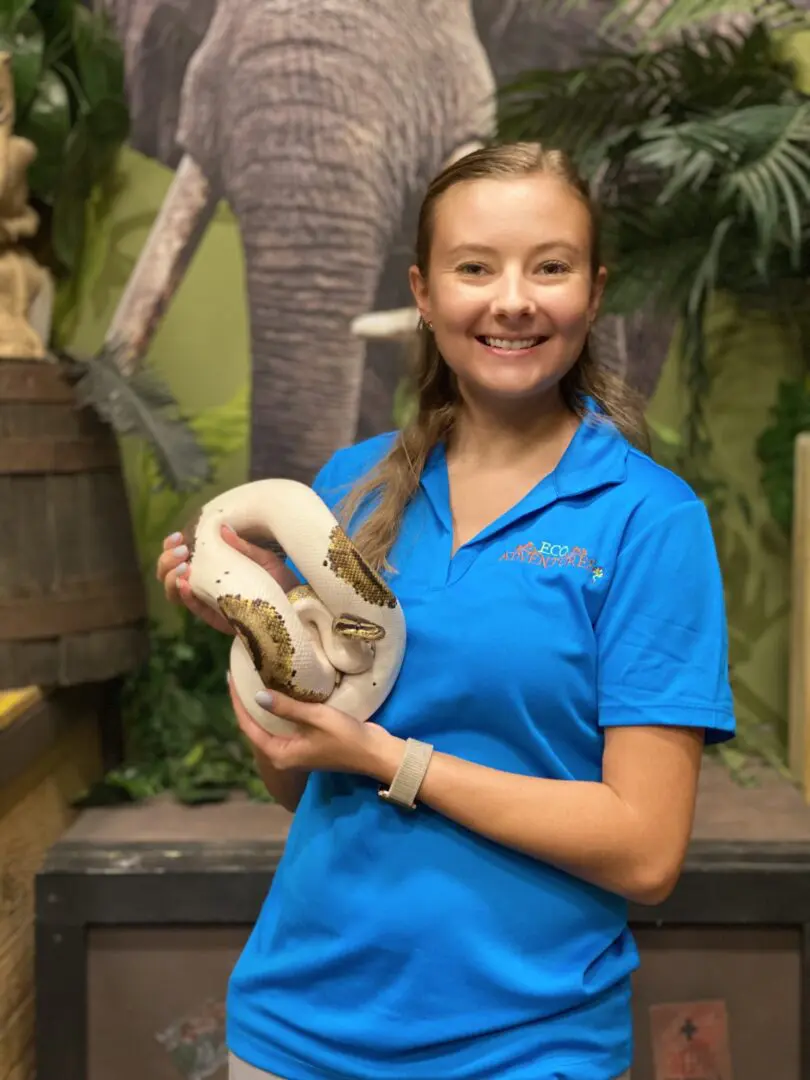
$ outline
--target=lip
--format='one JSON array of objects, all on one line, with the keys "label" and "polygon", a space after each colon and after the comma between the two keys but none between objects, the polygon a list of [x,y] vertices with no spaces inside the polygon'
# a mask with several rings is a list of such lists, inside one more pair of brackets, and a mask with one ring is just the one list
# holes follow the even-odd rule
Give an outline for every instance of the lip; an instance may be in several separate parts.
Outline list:
[{"label": "lip", "polygon": [[[549,340],[547,336],[541,335],[500,335],[476,335],[476,341],[491,354],[495,356],[515,358],[529,355],[541,347]],[[487,337],[491,340],[496,340],[513,342],[533,340],[533,344],[523,348],[500,348],[487,342]]]}]

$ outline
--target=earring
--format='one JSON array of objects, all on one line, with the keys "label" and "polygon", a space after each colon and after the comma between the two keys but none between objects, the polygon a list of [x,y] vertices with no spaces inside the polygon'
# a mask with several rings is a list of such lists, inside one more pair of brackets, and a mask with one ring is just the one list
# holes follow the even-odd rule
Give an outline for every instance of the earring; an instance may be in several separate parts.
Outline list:
[{"label": "earring", "polygon": [[418,329],[424,329],[426,328],[431,331],[434,329],[432,323],[426,320],[420,315],[418,322]]}]

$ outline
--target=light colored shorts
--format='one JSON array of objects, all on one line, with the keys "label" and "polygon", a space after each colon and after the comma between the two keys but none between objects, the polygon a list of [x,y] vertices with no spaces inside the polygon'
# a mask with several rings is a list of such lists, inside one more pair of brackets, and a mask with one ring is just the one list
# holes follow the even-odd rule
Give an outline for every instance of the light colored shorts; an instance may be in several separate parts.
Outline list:
[{"label": "light colored shorts", "polygon": [[[229,1075],[228,1080],[283,1080],[283,1078],[277,1076],[260,1070],[248,1064],[232,1055],[230,1055],[229,1062]],[[630,1071],[615,1080],[631,1080]]]}]

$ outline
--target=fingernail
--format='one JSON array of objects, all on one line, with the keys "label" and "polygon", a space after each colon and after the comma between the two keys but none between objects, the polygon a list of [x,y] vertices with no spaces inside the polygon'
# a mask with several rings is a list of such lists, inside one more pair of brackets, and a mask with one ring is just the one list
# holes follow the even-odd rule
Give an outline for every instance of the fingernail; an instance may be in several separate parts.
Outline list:
[{"label": "fingernail", "polygon": [[268,710],[272,708],[273,700],[273,696],[269,691],[263,690],[256,693],[255,698],[257,704],[262,708]]},{"label": "fingernail", "polygon": [[188,562],[183,562],[177,566],[176,571],[176,575],[179,576],[184,575],[188,570]]},{"label": "fingernail", "polygon": [[228,523],[227,522],[223,522],[222,524],[222,528],[228,531],[233,533],[235,531],[232,526]]},{"label": "fingernail", "polygon": [[174,544],[178,544],[183,538],[183,534],[180,532],[175,532],[167,537],[167,542]]},{"label": "fingernail", "polygon": [[176,557],[181,558],[185,558],[188,554],[188,549],[186,545],[182,545],[173,549],[172,554]]}]

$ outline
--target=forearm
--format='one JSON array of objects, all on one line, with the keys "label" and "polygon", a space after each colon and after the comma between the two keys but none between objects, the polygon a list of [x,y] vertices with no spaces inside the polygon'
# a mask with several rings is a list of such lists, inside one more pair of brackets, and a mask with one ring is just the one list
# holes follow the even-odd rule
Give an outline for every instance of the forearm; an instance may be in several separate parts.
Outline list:
[{"label": "forearm", "polygon": [[[479,765],[435,751],[419,793],[419,801],[463,826],[495,842],[554,865],[592,883],[641,903],[659,903],[673,887],[672,859],[636,814],[611,787],[604,783],[555,780],[517,775]],[[390,736],[382,742],[374,769],[375,778],[389,785],[404,753],[405,741]]]},{"label": "forearm", "polygon": [[302,770],[290,769],[280,770],[273,767],[266,757],[254,748],[254,758],[259,775],[272,798],[285,809],[291,813],[295,812],[301,799],[310,773]]}]

